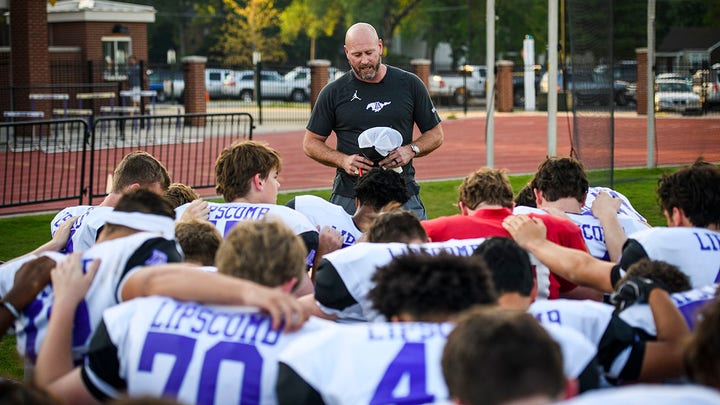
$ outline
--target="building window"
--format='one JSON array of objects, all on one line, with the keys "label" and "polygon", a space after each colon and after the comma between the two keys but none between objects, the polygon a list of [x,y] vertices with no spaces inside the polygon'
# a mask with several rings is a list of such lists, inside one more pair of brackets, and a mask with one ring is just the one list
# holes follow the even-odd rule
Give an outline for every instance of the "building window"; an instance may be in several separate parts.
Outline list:
[{"label": "building window", "polygon": [[102,37],[103,61],[103,77],[107,80],[125,80],[127,67],[128,64],[127,59],[131,54],[132,46],[131,37],[121,37]]}]

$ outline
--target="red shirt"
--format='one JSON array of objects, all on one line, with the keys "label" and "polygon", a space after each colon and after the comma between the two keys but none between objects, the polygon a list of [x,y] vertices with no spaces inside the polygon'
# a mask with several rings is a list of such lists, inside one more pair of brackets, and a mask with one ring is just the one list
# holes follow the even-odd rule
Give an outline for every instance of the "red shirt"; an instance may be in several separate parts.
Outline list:
[{"label": "red shirt", "polygon": [[[502,222],[507,216],[512,215],[512,210],[508,208],[488,208],[477,210],[474,214],[466,216],[460,214],[422,221],[423,226],[432,242],[439,242],[454,239],[465,239],[496,236],[505,237],[511,236],[503,227]],[[544,223],[547,229],[547,239],[562,246],[585,251],[588,251],[582,235],[576,224],[569,220],[549,215],[535,214],[528,214],[533,218],[540,218]],[[562,278],[551,273],[550,278],[548,298],[558,298],[560,293],[569,291],[575,288],[574,284]]]}]

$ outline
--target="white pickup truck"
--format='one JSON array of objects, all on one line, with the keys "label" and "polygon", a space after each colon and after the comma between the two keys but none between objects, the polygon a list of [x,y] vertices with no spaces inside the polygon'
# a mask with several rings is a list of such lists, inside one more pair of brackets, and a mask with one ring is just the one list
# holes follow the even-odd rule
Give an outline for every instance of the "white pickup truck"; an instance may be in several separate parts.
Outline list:
[{"label": "white pickup truck", "polygon": [[446,74],[434,74],[430,76],[430,83],[429,90],[431,97],[451,99],[455,103],[462,106],[465,102],[466,95],[472,98],[481,98],[485,96],[486,78],[487,69],[486,66],[476,65],[468,65],[471,69],[467,77],[463,77],[463,71],[461,70],[456,73]]}]

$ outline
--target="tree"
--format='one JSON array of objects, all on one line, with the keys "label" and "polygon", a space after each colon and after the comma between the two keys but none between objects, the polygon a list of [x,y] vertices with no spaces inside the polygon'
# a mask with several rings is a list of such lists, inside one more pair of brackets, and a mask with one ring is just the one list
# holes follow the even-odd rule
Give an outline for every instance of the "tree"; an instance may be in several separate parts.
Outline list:
[{"label": "tree", "polygon": [[261,52],[263,61],[272,62],[283,62],[285,58],[285,53],[281,46],[279,35],[280,13],[274,6],[273,0],[248,0],[243,6],[237,0],[222,0],[228,11],[225,22],[221,27],[222,35],[218,44],[215,48],[224,55],[223,62],[227,64],[244,65],[251,65],[253,52],[257,51]]},{"label": "tree", "polygon": [[300,32],[305,33],[310,40],[310,50],[309,59],[312,60],[316,58],[316,40],[321,36],[332,36],[342,14],[342,10],[338,2],[330,0],[315,1],[303,0],[294,0],[280,15],[281,38],[284,43],[291,43],[297,40]]},{"label": "tree", "polygon": [[415,7],[419,5],[422,0],[338,0],[346,11],[345,18],[345,22],[347,27],[356,22],[366,22],[371,24],[375,27],[383,41],[384,46],[388,52],[391,48],[393,37],[398,26],[408,17]]}]

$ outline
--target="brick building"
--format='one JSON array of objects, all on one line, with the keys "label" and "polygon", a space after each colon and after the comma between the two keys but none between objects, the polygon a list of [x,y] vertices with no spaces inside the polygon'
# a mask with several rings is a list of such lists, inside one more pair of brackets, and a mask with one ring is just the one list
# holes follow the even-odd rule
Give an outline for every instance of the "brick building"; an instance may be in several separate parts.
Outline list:
[{"label": "brick building", "polygon": [[[30,108],[28,95],[33,92],[57,92],[57,87],[91,83],[122,88],[126,79],[127,57],[134,54],[141,61],[147,60],[147,24],[155,21],[155,11],[154,7],[103,0],[59,0],[52,4],[46,0],[0,0],[0,11],[10,12],[0,28],[0,109],[5,110],[21,110]],[[69,93],[84,91],[79,89],[69,89]],[[49,105],[41,109],[50,109]]]}]

